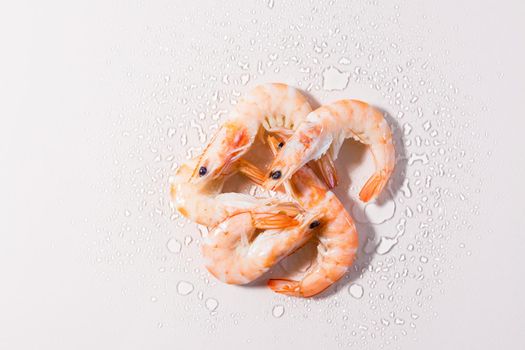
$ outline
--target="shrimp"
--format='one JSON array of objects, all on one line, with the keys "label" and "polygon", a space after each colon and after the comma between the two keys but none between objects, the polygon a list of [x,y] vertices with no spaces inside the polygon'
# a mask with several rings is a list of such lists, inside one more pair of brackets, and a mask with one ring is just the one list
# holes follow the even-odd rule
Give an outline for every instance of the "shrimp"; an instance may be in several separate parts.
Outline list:
[{"label": "shrimp", "polygon": [[[347,270],[354,262],[359,243],[357,231],[354,222],[334,193],[329,190],[324,182],[317,178],[309,166],[305,165],[295,173],[301,176],[293,175],[293,195],[299,203],[311,210],[318,208],[323,211],[318,236],[318,243],[316,260],[299,281],[287,279],[270,279],[267,284],[274,292],[299,297],[309,297],[319,294],[343,277]],[[302,200],[306,196],[308,201]]]},{"label": "shrimp", "polygon": [[201,247],[201,251],[205,259],[205,265],[209,272],[218,279],[229,284],[245,284],[253,281],[261,276],[282,259],[306,243],[312,236],[317,226],[319,214],[312,213],[302,214],[295,218],[300,222],[299,225],[283,229],[268,229],[256,235],[257,226],[251,214],[244,212],[230,217],[215,228],[204,238]]},{"label": "shrimp", "polygon": [[313,110],[305,97],[296,89],[287,85],[278,83],[270,83],[257,86],[241,99],[227,120],[214,135],[197,162],[190,179],[193,184],[221,177],[236,160],[246,153],[255,140],[262,125],[268,131],[283,135],[290,134],[305,118]]},{"label": "shrimp", "polygon": [[370,177],[361,190],[359,196],[362,201],[366,202],[379,195],[388,181],[394,169],[395,157],[395,151],[390,128],[381,112],[364,102],[345,99],[321,107],[310,113],[294,132],[273,162],[264,185],[267,188],[274,189],[291,177],[294,173],[309,161],[318,159],[326,153],[331,156],[318,163],[322,175],[330,189],[336,185],[337,180],[335,167],[331,160],[335,160],[345,139],[353,138],[369,146],[373,155],[376,169],[374,174]]},{"label": "shrimp", "polygon": [[[329,190],[324,182],[320,180],[309,166],[305,165],[295,173],[285,187],[299,204],[310,213],[316,213],[319,218],[312,222],[309,227],[319,227],[317,238],[319,242],[317,255],[315,263],[310,267],[300,281],[285,279],[269,279],[268,286],[276,292],[299,297],[310,297],[320,293],[344,276],[347,270],[354,262],[359,242],[356,227],[351,217],[337,198],[334,193]],[[276,139],[270,136],[270,144],[272,151],[276,152]],[[264,181],[264,173],[261,175],[259,181]],[[258,176],[255,172],[251,171],[250,176]],[[278,146],[282,146],[285,142],[280,142]]]},{"label": "shrimp", "polygon": [[230,168],[230,173],[225,174],[221,177],[193,185],[189,180],[198,159],[194,158],[181,165],[174,176],[170,178],[170,191],[173,205],[182,215],[199,224],[211,227],[215,226],[232,216],[244,212],[248,212],[253,216],[255,226],[259,228],[279,228],[295,226],[299,223],[294,219],[301,211],[295,204],[287,202],[278,202],[272,199],[261,199],[239,193],[221,193],[225,180],[235,172],[239,171],[249,174],[254,171],[248,164],[244,164],[240,159],[235,168]]}]

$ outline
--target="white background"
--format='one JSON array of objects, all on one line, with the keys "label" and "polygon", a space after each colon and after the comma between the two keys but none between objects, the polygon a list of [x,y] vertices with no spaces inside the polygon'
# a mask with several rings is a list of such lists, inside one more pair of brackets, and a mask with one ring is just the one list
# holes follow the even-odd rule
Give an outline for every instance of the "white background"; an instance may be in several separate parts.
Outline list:
[{"label": "white background", "polygon": [[[524,140],[523,106],[525,73],[523,40],[525,8],[519,1],[402,1],[383,5],[379,2],[348,2],[345,11],[336,9],[343,2],[295,2],[276,0],[270,8],[267,1],[200,2],[197,6],[184,1],[133,2],[121,1],[19,1],[0,5],[0,238],[0,347],[7,349],[171,348],[246,348],[293,347],[305,349],[331,348],[354,341],[359,348],[448,349],[524,349],[525,313],[522,252],[525,245],[523,218]],[[297,49],[298,58],[312,57],[311,38],[335,26],[369,35],[375,32],[367,13],[382,26],[391,15],[400,14],[392,36],[399,34],[401,49],[420,45],[436,69],[428,73],[435,82],[458,86],[471,112],[467,117],[474,133],[464,147],[475,162],[475,176],[453,185],[459,191],[469,185],[481,189],[474,205],[479,205],[479,216],[461,212],[471,232],[460,239],[450,235],[444,248],[452,250],[440,267],[448,271],[419,315],[416,331],[400,324],[409,334],[389,342],[350,334],[360,323],[356,309],[368,315],[367,296],[354,300],[347,292],[348,281],[339,285],[338,292],[308,305],[275,295],[263,287],[237,288],[204,282],[207,277],[199,260],[197,228],[163,211],[157,216],[137,215],[138,206],[169,206],[162,192],[146,192],[164,187],[173,164],[184,160],[189,147],[199,147],[198,135],[188,122],[205,112],[204,132],[210,135],[211,113],[205,105],[218,87],[227,95],[220,108],[229,109],[232,90],[242,92],[259,82],[278,80],[296,84],[303,77],[295,70],[257,72],[257,61],[269,62],[268,55],[279,52],[280,41],[294,31],[287,24],[300,24],[305,46]],[[303,90],[311,80],[315,87],[309,93],[323,103],[340,97],[360,97],[382,106],[392,115],[398,114],[381,95],[351,80],[346,90],[323,92],[321,74],[305,79]],[[190,130],[187,144],[159,138],[167,133],[167,127],[158,127],[154,120],[167,117],[180,138],[179,130]],[[161,146],[170,141],[175,159],[155,166],[155,155],[144,156],[148,148]],[[252,61],[248,85],[222,81],[224,75],[239,76],[238,60]],[[171,236],[182,242],[188,234],[193,240],[178,258],[166,251],[166,243]],[[181,279],[195,284],[195,291],[185,298],[178,295],[175,287]],[[210,315],[197,293],[219,300],[218,314]],[[400,245],[405,247],[418,227],[408,227]],[[137,241],[118,238],[127,224]],[[284,305],[285,313],[280,319],[272,316],[273,305]],[[348,307],[350,324],[345,330],[339,312]],[[245,47],[252,36],[260,40],[254,52]],[[201,80],[210,71],[215,71],[219,81]],[[235,39],[233,43],[213,35],[218,31]],[[354,58],[349,67],[337,67],[355,75]],[[366,274],[354,281],[365,285],[370,277]],[[314,7],[319,9],[310,23],[308,17]],[[152,176],[163,180],[153,186],[149,181]],[[312,69],[321,73],[329,62]],[[468,254],[457,247],[464,243]],[[313,317],[300,318],[309,311]]]}]

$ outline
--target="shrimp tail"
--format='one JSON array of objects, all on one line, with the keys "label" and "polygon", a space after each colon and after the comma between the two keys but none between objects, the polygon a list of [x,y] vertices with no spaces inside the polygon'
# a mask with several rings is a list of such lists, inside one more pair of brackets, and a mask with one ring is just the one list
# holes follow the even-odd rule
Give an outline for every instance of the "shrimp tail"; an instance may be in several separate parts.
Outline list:
[{"label": "shrimp tail", "polygon": [[287,279],[270,279],[267,283],[268,287],[272,289],[275,292],[291,296],[299,297],[303,297],[300,286],[300,282],[298,281]]},{"label": "shrimp tail", "polygon": [[378,172],[371,176],[361,190],[359,194],[360,199],[364,202],[367,202],[379,195],[385,186],[387,182],[388,178],[383,171]]},{"label": "shrimp tail", "polygon": [[323,154],[318,160],[314,161],[324,181],[330,190],[336,187],[338,183],[337,171],[331,155],[328,153]]}]

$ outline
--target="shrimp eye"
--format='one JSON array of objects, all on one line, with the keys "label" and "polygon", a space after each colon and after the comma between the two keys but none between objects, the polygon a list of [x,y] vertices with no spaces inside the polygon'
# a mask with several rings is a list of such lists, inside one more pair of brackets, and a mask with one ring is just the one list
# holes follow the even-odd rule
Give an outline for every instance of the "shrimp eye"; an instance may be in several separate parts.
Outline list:
[{"label": "shrimp eye", "polygon": [[317,220],[314,220],[314,221],[310,223],[309,228],[312,229],[313,229],[319,226],[320,224],[321,223]]},{"label": "shrimp eye", "polygon": [[207,171],[207,168],[203,166],[202,165],[199,169],[199,176],[201,176],[201,177],[205,175],[206,175]]},{"label": "shrimp eye", "polygon": [[280,142],[278,145],[278,148],[282,148],[284,146],[284,142]]},{"label": "shrimp eye", "polygon": [[280,176],[282,175],[281,171],[277,170],[278,171],[273,171],[270,173],[270,177],[275,180],[277,180],[282,177]]}]

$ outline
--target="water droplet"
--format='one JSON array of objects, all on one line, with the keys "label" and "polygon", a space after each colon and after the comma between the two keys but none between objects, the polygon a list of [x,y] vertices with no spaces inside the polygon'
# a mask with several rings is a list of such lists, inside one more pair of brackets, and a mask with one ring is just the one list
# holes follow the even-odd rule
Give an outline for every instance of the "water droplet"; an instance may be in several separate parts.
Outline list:
[{"label": "water droplet", "polygon": [[181,135],[180,141],[182,146],[185,146],[187,143],[187,136],[188,135],[185,134]]},{"label": "water droplet", "polygon": [[361,299],[364,294],[364,289],[361,285],[354,283],[348,287],[348,291],[351,296],[357,299]]},{"label": "water droplet", "polygon": [[194,239],[190,236],[189,235],[185,236],[184,242],[187,247],[193,240]]},{"label": "water droplet", "polygon": [[426,164],[429,162],[429,158],[427,154],[425,153],[422,154],[412,153],[408,161],[408,164],[411,165],[418,161],[424,163],[422,164]]},{"label": "water droplet", "polygon": [[339,63],[345,65],[349,65],[351,63],[350,59],[346,57],[342,57],[339,61]]},{"label": "water droplet", "polygon": [[420,262],[424,263],[428,263],[428,258],[425,256],[421,256],[420,258]]},{"label": "water droplet", "polygon": [[274,7],[275,1],[273,0],[268,0],[267,4],[268,8],[272,9]]},{"label": "water droplet", "polygon": [[250,79],[250,75],[248,74],[242,74],[240,78],[241,78],[241,83],[242,85],[246,85],[249,81]]},{"label": "water droplet", "polygon": [[194,289],[194,285],[189,282],[185,281],[179,281],[177,285],[177,290],[178,294],[185,296],[190,294]]},{"label": "water droplet", "polygon": [[375,224],[380,224],[392,218],[395,212],[395,207],[396,209],[395,202],[391,199],[385,202],[380,205],[376,202],[368,203],[365,206],[365,213],[367,218],[370,223]]},{"label": "water droplet", "polygon": [[174,238],[172,238],[168,240],[167,244],[167,248],[170,252],[175,253],[180,253],[182,246],[180,242]]},{"label": "water droplet", "polygon": [[345,89],[348,84],[349,76],[350,78],[350,73],[340,71],[331,66],[322,71],[323,79],[323,89],[328,91],[341,90]]},{"label": "water droplet", "polygon": [[275,305],[272,310],[272,315],[277,318],[281,318],[285,311],[284,306],[279,304],[280,305]]},{"label": "water droplet", "polygon": [[380,255],[382,255],[386,254],[392,250],[394,246],[398,243],[398,241],[397,237],[381,237],[381,239],[377,247],[376,248],[376,253]]},{"label": "water droplet", "polygon": [[196,129],[198,133],[200,142],[203,143],[206,141],[206,134],[203,130],[202,126],[194,121],[195,120],[191,120],[190,125],[191,127]]},{"label": "water droplet", "polygon": [[404,135],[407,136],[411,133],[412,129],[412,127],[409,123],[405,123],[403,126]]},{"label": "water droplet", "polygon": [[158,297],[152,296],[151,298],[151,302],[157,302],[158,299],[156,298]]},{"label": "water droplet", "polygon": [[412,196],[412,192],[409,185],[408,179],[405,178],[400,189],[400,190],[406,198],[410,198]]},{"label": "water droplet", "polygon": [[213,298],[208,298],[207,300],[206,298],[205,304],[206,308],[211,312],[215,311],[217,308],[219,304],[217,300]]},{"label": "water droplet", "polygon": [[404,320],[400,318],[396,318],[395,321],[396,324],[398,325],[402,325],[406,322]]},{"label": "water droplet", "polygon": [[207,237],[209,232],[208,228],[206,226],[202,225],[198,225],[199,232],[201,237]]}]

